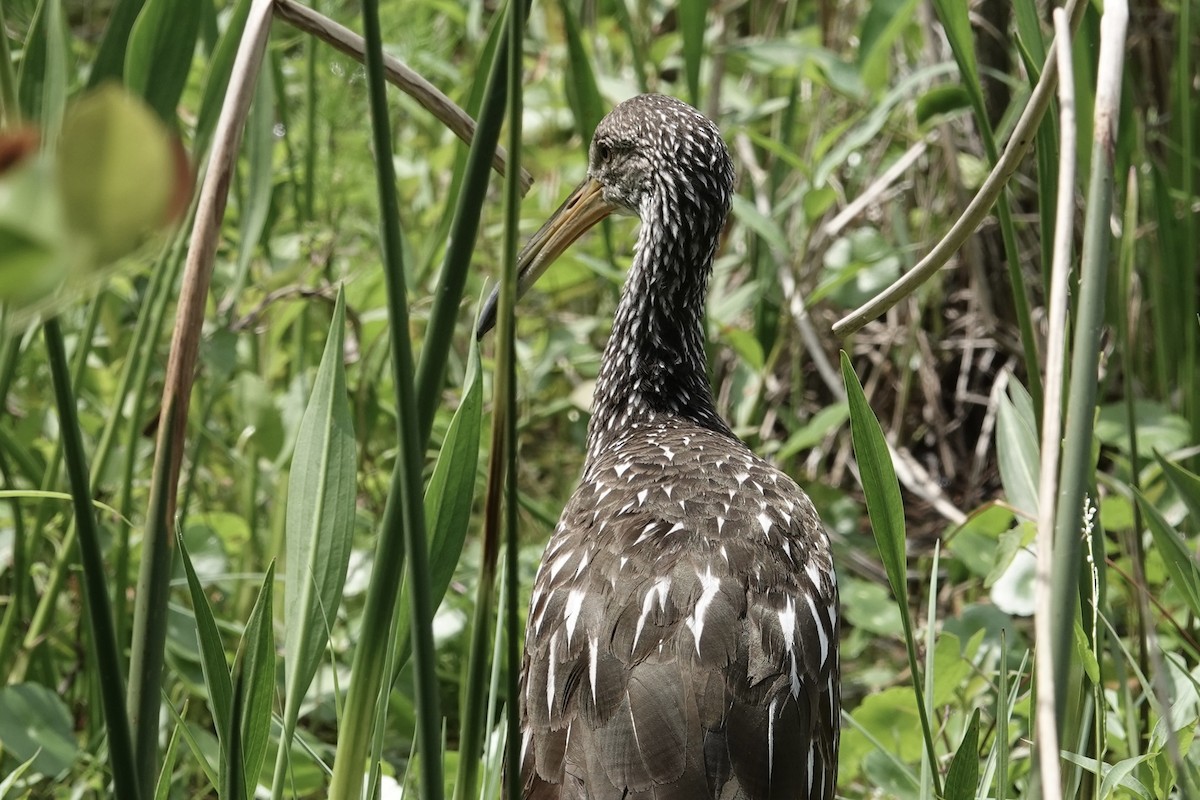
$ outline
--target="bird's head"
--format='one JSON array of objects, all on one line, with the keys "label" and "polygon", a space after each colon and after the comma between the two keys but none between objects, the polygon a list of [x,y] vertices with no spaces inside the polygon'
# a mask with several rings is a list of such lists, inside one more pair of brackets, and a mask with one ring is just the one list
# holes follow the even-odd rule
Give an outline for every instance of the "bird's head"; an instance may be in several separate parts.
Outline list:
[{"label": "bird's head", "polygon": [[[645,220],[657,210],[689,225],[703,220],[719,228],[728,212],[733,186],[733,169],[729,152],[715,124],[691,106],[668,96],[645,93],[620,103],[598,124],[589,151],[588,175],[529,241],[518,256],[518,296],[522,295],[569,245],[610,214],[632,214]],[[498,290],[491,295],[480,316],[478,335],[483,336],[495,323]]]}]

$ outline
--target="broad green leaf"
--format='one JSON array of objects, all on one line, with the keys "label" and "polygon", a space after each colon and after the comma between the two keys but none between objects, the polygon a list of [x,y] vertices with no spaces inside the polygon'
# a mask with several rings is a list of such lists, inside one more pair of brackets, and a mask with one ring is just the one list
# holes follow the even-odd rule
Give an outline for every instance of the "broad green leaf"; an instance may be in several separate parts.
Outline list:
[{"label": "broad green leaf", "polygon": [[21,683],[0,688],[0,744],[8,754],[22,761],[33,759],[33,770],[46,776],[55,777],[67,771],[76,761],[78,750],[71,713],[58,694],[39,684]]},{"label": "broad green leaf", "polygon": [[1180,496],[1187,508],[1193,520],[1193,530],[1200,525],[1200,477],[1195,474],[1156,454],[1159,462],[1168,481]]},{"label": "broad green leaf", "polygon": [[240,747],[232,749],[230,769],[232,775],[241,777],[241,794],[228,800],[254,800],[257,782],[266,754],[272,722],[271,712],[275,683],[275,651],[272,627],[274,567],[273,561],[268,568],[246,626],[235,662],[233,679],[238,731],[237,742]]},{"label": "broad green leaf", "polygon": [[855,629],[879,636],[893,636],[902,628],[899,612],[887,589],[875,581],[866,581],[847,576],[844,580],[839,580],[839,592],[842,604],[844,619]]},{"label": "broad green leaf", "polygon": [[999,398],[996,433],[997,459],[1002,482],[1008,500],[1011,505],[1025,514],[1027,519],[1036,519],[1038,511],[1039,444],[1036,420],[1031,399],[1025,389],[1014,380],[1009,382],[1008,396]]},{"label": "broad green leaf", "polygon": [[905,763],[920,761],[922,750],[922,736],[915,694],[912,685],[901,685],[870,693],[848,714],[852,722],[848,727],[843,723],[841,756],[842,780],[853,777],[863,758],[871,751],[881,749]]},{"label": "broad green leaf", "polygon": [[894,594],[902,607],[907,606],[907,564],[905,544],[905,520],[899,486],[883,432],[866,399],[848,356],[842,351],[841,362],[849,407],[853,447],[874,536]]},{"label": "broad green leaf", "polygon": [[0,174],[0,300],[16,305],[34,302],[44,297],[60,285],[67,275],[66,233],[63,224],[60,198],[53,181],[54,169],[44,156],[34,155],[15,167]]},{"label": "broad green leaf", "polygon": [[1140,507],[1157,549],[1173,583],[1178,589],[1188,604],[1193,615],[1200,615],[1200,569],[1192,552],[1177,531],[1171,526],[1154,505],[1139,491],[1135,490],[1137,502]]},{"label": "broad green leaf", "polygon": [[201,0],[147,0],[131,30],[125,55],[125,82],[130,90],[141,95],[162,120],[171,123],[176,119],[176,108],[190,72],[198,34],[201,14]]},{"label": "broad green leaf", "polygon": [[979,775],[978,737],[980,712],[976,707],[947,773],[944,794],[945,800],[971,800],[975,798]]},{"label": "broad green leaf", "polygon": [[339,607],[349,561],[356,508],[356,446],[346,387],[343,350],[345,319],[345,294],[339,290],[327,341],[308,404],[300,424],[292,462],[287,499],[286,529],[285,650],[286,682],[285,729],[281,747],[289,746],[297,712],[325,649],[330,628]]},{"label": "broad green leaf", "polygon": [[[932,676],[932,690],[929,694],[933,707],[940,707],[956,703],[956,698],[963,694],[964,686],[975,672],[976,666],[971,662],[972,647],[978,647],[977,642],[982,640],[983,631],[979,631],[964,651],[960,638],[955,634],[937,630],[938,634],[936,643],[927,649],[927,654],[932,654],[927,663],[928,669],[927,674]],[[892,636],[898,628],[894,627],[891,630]]]},{"label": "broad green leaf", "polygon": [[[852,442],[873,533],[900,612],[913,689],[917,700],[917,709],[926,755],[931,765],[936,765],[932,726],[925,705],[911,614],[908,607],[904,508],[889,449],[880,426],[867,401],[847,354],[841,351],[841,364],[850,412]],[[932,783],[934,793],[940,793],[942,787],[939,772],[935,769],[922,772]]]},{"label": "broad green leaf", "polygon": [[[1140,453],[1147,455],[1154,451],[1168,454],[1192,443],[1189,422],[1173,412],[1164,404],[1150,400],[1136,400],[1134,404],[1134,420]],[[1100,408],[1096,420],[1095,435],[1102,442],[1128,455],[1130,442],[1127,411],[1124,402],[1105,404]]]},{"label": "broad green leaf", "polygon": [[778,253],[785,253],[789,251],[787,239],[777,222],[764,214],[751,202],[740,195],[734,194],[731,210],[736,219],[764,240],[768,247]]}]

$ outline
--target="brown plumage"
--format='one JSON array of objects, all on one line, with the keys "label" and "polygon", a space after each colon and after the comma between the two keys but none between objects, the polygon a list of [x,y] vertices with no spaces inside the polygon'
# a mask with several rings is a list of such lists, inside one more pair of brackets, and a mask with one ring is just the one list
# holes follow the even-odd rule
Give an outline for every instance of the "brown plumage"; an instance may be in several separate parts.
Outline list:
[{"label": "brown plumage", "polygon": [[704,364],[703,307],[719,234],[728,213],[733,179],[730,157],[715,125],[689,106],[661,95],[644,95],[620,104],[601,122],[591,147],[589,177],[530,242],[520,257],[522,290],[586,229],[612,211],[636,214],[642,222],[634,259],[601,366],[583,476],[551,537],[533,589],[521,680],[522,784],[525,798],[777,800],[828,800],[837,784],[839,599],[828,541],[812,503],[794,481],[752,453],[716,414]]}]

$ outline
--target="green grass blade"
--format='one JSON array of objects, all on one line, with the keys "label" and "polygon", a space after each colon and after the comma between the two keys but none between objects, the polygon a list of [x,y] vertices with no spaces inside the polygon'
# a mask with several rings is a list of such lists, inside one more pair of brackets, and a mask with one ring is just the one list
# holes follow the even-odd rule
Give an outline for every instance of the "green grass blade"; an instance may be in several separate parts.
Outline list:
[{"label": "green grass blade", "polygon": [[165,705],[178,731],[180,731],[191,752],[195,762],[200,768],[210,785],[215,788],[221,786],[219,774],[215,771],[206,754],[204,748],[194,735],[188,724],[181,714],[177,711],[172,703],[166,703]]},{"label": "green grass blade", "polygon": [[974,46],[974,40],[967,5],[953,0],[934,0],[934,6],[962,76],[964,86],[973,96],[973,104],[977,103],[982,109],[983,99]]},{"label": "green grass blade", "polygon": [[[425,492],[424,502],[429,551],[430,589],[431,604],[437,608],[446,592],[462,553],[470,523],[477,475],[482,411],[482,381],[477,342],[473,338],[469,356],[464,388],[459,407],[452,418]],[[409,577],[406,572],[396,630],[397,657],[393,669],[393,675],[402,668],[407,660],[411,643]]]},{"label": "green grass blade", "polygon": [[202,4],[196,0],[147,0],[131,30],[125,54],[124,77],[130,91],[141,95],[163,120],[173,123],[177,116],[176,107],[186,85],[199,32]]},{"label": "green grass blade", "polygon": [[75,523],[78,535],[89,624],[99,670],[108,678],[101,683],[104,719],[109,741],[109,757],[117,800],[136,799],[142,795],[134,778],[136,774],[131,732],[126,714],[121,649],[116,641],[99,530],[90,497],[88,471],[78,416],[78,400],[73,391],[61,329],[55,317],[44,322],[43,329],[59,418],[66,467],[74,503]]},{"label": "green grass blade", "polygon": [[458,318],[466,280],[474,253],[483,203],[486,199],[493,153],[499,140],[507,98],[507,85],[504,79],[504,66],[507,62],[507,40],[500,35],[488,73],[475,134],[468,153],[467,164],[449,232],[449,241],[443,263],[440,280],[420,357],[416,381],[417,399],[420,423],[419,435],[422,442],[426,442],[433,425],[434,415],[443,386],[446,362]]},{"label": "green grass blade", "polygon": [[[275,175],[274,155],[275,135],[275,93],[272,69],[261,69],[245,128],[244,145],[247,165],[244,189],[240,205],[238,246],[234,279],[228,291],[228,296],[237,297],[246,283],[251,259],[263,236],[271,206]],[[231,313],[234,305],[230,303]]]},{"label": "green grass blade", "polygon": [[844,381],[847,389],[853,443],[873,532],[890,585],[898,603],[907,610],[907,560],[905,548],[905,524],[902,500],[897,479],[883,432],[866,399],[848,357],[843,350],[841,361]]},{"label": "green grass blade", "polygon": [[242,795],[230,797],[226,800],[254,800],[257,781],[266,756],[272,719],[271,711],[275,684],[275,651],[272,626],[273,612],[273,587],[275,566],[273,561],[268,567],[240,644],[233,672],[234,697],[238,711],[236,740],[240,745],[240,750],[235,751],[236,764],[231,764],[231,771],[243,776]]},{"label": "green grass blade", "polygon": [[580,133],[585,149],[591,141],[596,127],[604,115],[604,107],[592,64],[594,60],[585,47],[576,15],[571,0],[560,0],[558,5],[563,18],[568,55],[569,70],[564,74],[564,90],[576,121],[576,128]]},{"label": "green grass blade", "polygon": [[508,149],[513,162],[505,181],[503,251],[497,331],[497,361],[494,391],[493,437],[489,468],[489,489],[502,482],[504,501],[503,525],[498,527],[499,493],[489,492],[493,545],[499,540],[497,533],[502,530],[505,544],[505,628],[506,695],[509,699],[508,712],[505,716],[506,742],[504,783],[507,797],[515,798],[521,795],[521,780],[518,714],[514,704],[518,695],[520,619],[518,615],[519,567],[517,553],[518,540],[517,519],[518,496],[517,485],[515,313],[520,204],[520,186],[517,178],[521,152],[523,109],[523,72],[522,63],[526,10],[522,2],[513,2],[510,7],[508,30],[510,55],[507,72],[509,91],[508,124]]},{"label": "green grass blade", "polygon": [[207,596],[194,568],[182,531],[177,529],[176,540],[180,550],[180,556],[192,601],[193,611],[197,626],[197,636],[200,649],[201,663],[209,699],[209,709],[213,719],[218,740],[225,741],[229,739],[233,724],[232,716],[233,690],[229,667],[215,617]]},{"label": "green grass blade", "polygon": [[129,38],[134,25],[146,0],[116,0],[108,17],[108,23],[91,68],[87,85],[89,89],[97,87],[106,80],[122,78]]},{"label": "green grass blade", "polygon": [[[978,69],[973,36],[967,5],[957,0],[935,0],[934,5],[941,21],[964,84],[970,97],[975,118],[990,165],[999,161],[999,152],[986,106]],[[1002,188],[997,199],[995,209],[999,219],[1018,326],[1020,330],[1026,369],[1026,378],[1036,408],[1042,407],[1042,391],[1036,340],[1034,334],[1027,290],[1021,270],[1021,260],[1007,191]]]},{"label": "green grass blade", "polygon": [[[935,641],[938,592],[938,578],[940,558],[940,543],[936,543],[930,573],[931,577],[928,591],[927,612],[925,631],[924,685],[925,713],[930,720],[934,717],[935,667],[936,642]],[[932,774],[936,767],[927,752],[922,760],[921,789],[922,797],[933,797]]]},{"label": "green grass blade", "polygon": [[1124,7],[1107,7],[1104,15],[1111,34],[1102,41],[1100,56],[1109,70],[1117,67],[1106,94],[1097,93],[1096,141],[1092,153],[1079,272],[1080,289],[1076,313],[1060,470],[1059,499],[1055,522],[1052,610],[1053,641],[1044,644],[1052,647],[1057,671],[1055,677],[1057,717],[1063,741],[1071,741],[1065,730],[1071,652],[1077,615],[1085,493],[1095,480],[1092,447],[1098,376],[1097,369],[1102,338],[1111,238],[1110,217],[1113,199],[1112,154],[1114,130],[1120,92],[1119,71],[1125,49],[1125,25],[1116,19]]},{"label": "green grass blade", "polygon": [[[167,528],[167,506],[171,490],[167,467],[172,455],[170,437],[166,437],[152,480],[141,564],[139,569],[130,658],[128,709],[136,752],[139,785],[151,792],[157,771],[158,751],[157,724],[161,700],[162,677],[167,629],[167,610],[172,552],[168,545],[170,534]],[[178,411],[175,405],[163,409],[161,425],[173,425]]]},{"label": "green grass blade", "polygon": [[907,600],[907,569],[904,511],[898,483],[885,438],[879,423],[869,405],[847,354],[842,350],[841,364],[850,412],[852,440],[873,533],[901,615],[905,640],[925,743],[936,794],[941,795],[942,787],[929,717],[927,713],[917,660],[911,613]]},{"label": "green grass blade", "polygon": [[[865,84],[874,91],[884,87],[887,81],[892,79],[892,55],[894,42],[908,27],[917,4],[915,0],[873,0],[862,22],[858,60],[860,73]],[[964,5],[962,16],[966,17],[966,9]]]},{"label": "green grass blade", "polygon": [[9,794],[27,771],[31,768],[37,758],[37,753],[15,767],[11,772],[0,781],[0,800],[7,800]]},{"label": "green grass blade", "polygon": [[252,0],[238,0],[229,16],[227,25],[210,59],[195,128],[193,149],[197,159],[207,152],[225,96],[234,61],[252,4]]},{"label": "green grass blade", "polygon": [[[183,726],[179,721],[174,726],[165,751],[159,776],[154,795],[154,800],[169,800],[171,788],[173,784],[173,775],[178,749],[180,730]],[[187,705],[185,700],[184,712],[180,716],[186,717]],[[0,798],[4,794],[0,792]]]},{"label": "green grass blade", "polygon": [[431,589],[434,602],[438,603],[446,591],[460,557],[469,527],[477,474],[482,411],[483,385],[477,342],[473,341],[470,350],[464,389],[459,406],[451,420],[426,490],[424,504],[430,540],[430,555]]},{"label": "green grass blade", "polygon": [[635,22],[630,8],[636,5],[635,0],[617,0],[612,5],[612,9],[617,18],[617,22],[625,38],[631,54],[631,65],[634,71],[639,92],[644,93],[650,90],[647,77],[647,59],[643,37],[647,29]]},{"label": "green grass blade", "polygon": [[344,365],[345,293],[339,289],[322,359],[297,436],[287,495],[285,621],[285,696],[283,722],[273,782],[273,796],[281,797],[287,760],[301,704],[326,648],[330,629],[340,606],[352,545],[356,508],[356,444],[346,386]]},{"label": "green grass blade", "polygon": [[1157,454],[1155,455],[1168,481],[1178,494],[1188,509],[1196,527],[1200,527],[1200,476]]},{"label": "green grass blade", "polygon": [[681,0],[678,7],[679,26],[682,38],[683,59],[690,102],[695,107],[701,107],[700,79],[701,63],[704,53],[704,36],[706,28],[706,19],[709,3],[704,0]]},{"label": "green grass blade", "polygon": [[[479,579],[476,588],[466,675],[463,686],[460,708],[461,728],[458,766],[454,788],[454,800],[464,800],[475,797],[480,763],[485,731],[490,718],[486,713],[486,680],[492,636],[492,616],[495,576],[495,564],[485,559],[481,562]],[[441,456],[427,494],[427,512],[433,520],[452,514],[461,517],[461,532],[453,531],[460,552],[469,520],[464,513],[473,497],[481,428],[482,384],[479,375],[478,344],[472,346],[468,371],[469,383],[463,402],[451,423],[452,432],[470,396],[472,408],[470,435],[471,450],[460,457],[469,464],[470,485],[454,487],[442,480],[439,503],[443,505],[454,499],[445,510],[430,509],[430,498],[439,482],[437,473],[442,461]],[[457,469],[447,477],[456,477],[461,474]],[[466,439],[463,433],[456,433],[455,439]],[[451,442],[448,434],[443,454]],[[451,570],[455,564],[444,558]],[[440,560],[431,557],[432,564]]]},{"label": "green grass blade", "polygon": [[1200,616],[1200,567],[1185,541],[1155,506],[1139,491],[1135,490],[1136,501],[1144,517],[1162,562],[1171,578],[1172,582],[1180,592],[1187,603],[1193,615]]},{"label": "green grass blade", "polygon": [[41,122],[43,142],[51,142],[56,139],[61,128],[69,95],[70,67],[70,36],[63,10],[61,0],[47,0],[44,6],[46,14],[46,64],[42,85]]},{"label": "green grass blade", "polygon": [[368,92],[382,233],[382,244],[399,446],[363,615],[362,635],[354,655],[351,685],[342,719],[330,797],[334,800],[359,800],[373,719],[388,659],[395,647],[388,637],[406,560],[411,574],[413,660],[422,792],[427,800],[441,800],[443,793],[439,704],[431,625],[433,612],[428,585],[429,574],[421,480],[421,467],[424,448],[418,421],[418,405],[413,382],[413,367],[403,249],[401,239],[390,126],[383,73],[382,38],[377,0],[363,2]]},{"label": "green grass blade", "polygon": [[[7,35],[1,35],[0,40],[0,128],[14,127],[19,123],[21,115],[20,110],[16,75],[13,68],[13,62]],[[6,31],[7,27],[3,4],[0,4],[0,31]],[[7,396],[6,389],[0,396]]]}]

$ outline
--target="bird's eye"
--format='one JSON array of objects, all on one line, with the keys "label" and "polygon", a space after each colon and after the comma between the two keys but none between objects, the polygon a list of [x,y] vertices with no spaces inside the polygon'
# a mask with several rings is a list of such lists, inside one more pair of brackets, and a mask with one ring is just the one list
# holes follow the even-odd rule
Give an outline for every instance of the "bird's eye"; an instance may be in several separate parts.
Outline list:
[{"label": "bird's eye", "polygon": [[606,142],[596,142],[595,150],[597,163],[607,162],[610,158],[612,154],[612,147]]}]

